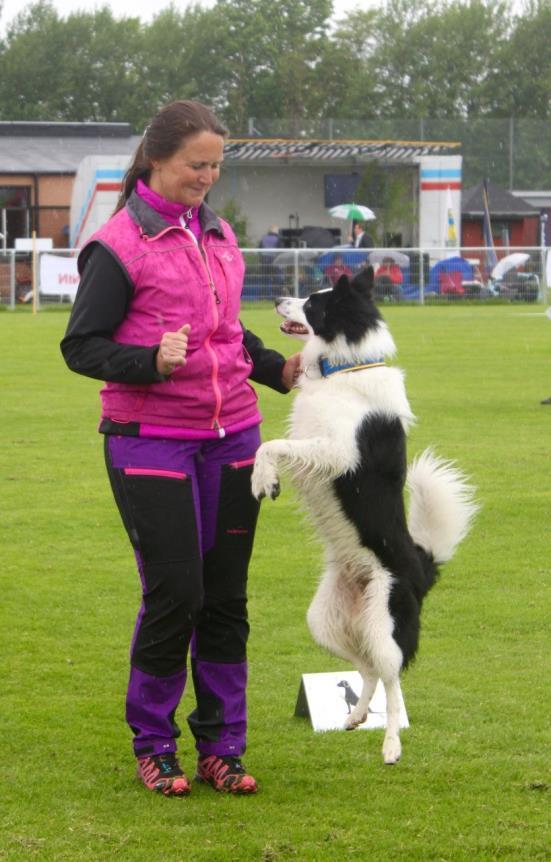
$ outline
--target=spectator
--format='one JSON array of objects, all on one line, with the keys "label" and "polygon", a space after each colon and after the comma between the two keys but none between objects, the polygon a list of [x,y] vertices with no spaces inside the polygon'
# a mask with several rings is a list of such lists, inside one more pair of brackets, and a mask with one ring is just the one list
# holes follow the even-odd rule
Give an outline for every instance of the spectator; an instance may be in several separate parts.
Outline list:
[{"label": "spectator", "polygon": [[374,242],[371,236],[365,232],[364,224],[360,222],[354,222],[353,229],[352,244],[354,248],[372,249],[374,246]]},{"label": "spectator", "polygon": [[332,263],[325,268],[325,275],[331,284],[334,286],[342,275],[346,275],[350,278],[353,278],[353,271],[346,265],[344,263],[342,255],[336,254]]},{"label": "spectator", "polygon": [[[274,224],[269,227],[267,232],[261,237],[259,244],[259,248],[263,249],[272,250],[278,249],[283,246],[283,242],[279,233],[279,229],[277,225]],[[268,254],[264,255],[260,255],[262,261],[269,263],[273,263],[274,254]]]},{"label": "spectator", "polygon": [[399,300],[402,294],[403,273],[400,268],[391,257],[385,257],[377,270],[374,280],[374,290],[376,298]]}]

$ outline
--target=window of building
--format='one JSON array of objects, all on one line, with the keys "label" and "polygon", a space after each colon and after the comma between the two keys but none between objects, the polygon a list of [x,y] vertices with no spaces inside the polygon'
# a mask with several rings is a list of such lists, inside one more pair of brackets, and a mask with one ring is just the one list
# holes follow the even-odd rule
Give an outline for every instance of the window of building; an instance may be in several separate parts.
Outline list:
[{"label": "window of building", "polygon": [[14,246],[16,237],[30,237],[31,227],[31,212],[30,208],[31,190],[29,186],[0,186],[0,233],[4,234],[6,238],[3,242],[9,248]]}]

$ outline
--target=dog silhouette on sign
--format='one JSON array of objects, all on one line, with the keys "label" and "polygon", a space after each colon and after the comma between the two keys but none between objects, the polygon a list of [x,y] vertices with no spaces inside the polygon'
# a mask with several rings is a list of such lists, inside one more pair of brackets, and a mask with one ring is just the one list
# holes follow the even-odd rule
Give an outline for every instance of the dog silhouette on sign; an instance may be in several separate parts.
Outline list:
[{"label": "dog silhouette on sign", "polygon": [[337,687],[342,687],[344,690],[343,694],[345,702],[347,706],[348,714],[350,714],[352,710],[351,708],[357,704],[359,699],[358,695],[354,691],[348,681],[344,679],[337,683]]}]

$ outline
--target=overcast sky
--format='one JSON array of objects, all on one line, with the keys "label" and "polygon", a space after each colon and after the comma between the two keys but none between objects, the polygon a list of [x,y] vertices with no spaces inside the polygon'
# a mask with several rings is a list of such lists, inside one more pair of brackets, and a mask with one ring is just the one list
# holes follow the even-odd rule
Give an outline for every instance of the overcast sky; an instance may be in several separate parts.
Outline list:
[{"label": "overcast sky", "polygon": [[[108,0],[108,4],[116,17],[133,16],[137,15],[144,20],[149,20],[163,8],[169,5],[169,0]],[[65,16],[73,12],[80,10],[92,11],[96,8],[106,5],[99,0],[54,0],[54,5],[60,15]],[[30,4],[25,0],[3,0],[3,10],[0,19],[0,32],[5,32],[6,25],[23,9]],[[342,17],[343,14],[356,8],[371,8],[380,4],[379,0],[334,0],[333,5],[336,17]],[[184,8],[189,4],[184,0],[175,0],[175,5]],[[201,4],[206,6],[213,5],[212,0],[200,0]]]}]

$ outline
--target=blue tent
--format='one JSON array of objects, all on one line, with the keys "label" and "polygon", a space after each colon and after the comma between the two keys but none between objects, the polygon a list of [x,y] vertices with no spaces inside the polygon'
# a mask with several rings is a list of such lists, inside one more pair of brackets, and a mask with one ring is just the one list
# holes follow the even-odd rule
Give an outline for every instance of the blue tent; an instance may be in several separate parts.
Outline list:
[{"label": "blue tent", "polygon": [[427,292],[440,293],[440,278],[441,274],[446,273],[459,272],[461,276],[461,281],[472,281],[474,278],[474,272],[472,264],[467,260],[460,256],[454,256],[442,260],[437,263],[431,268],[429,276],[429,282],[426,288]]}]

